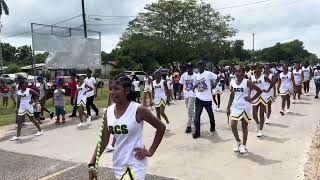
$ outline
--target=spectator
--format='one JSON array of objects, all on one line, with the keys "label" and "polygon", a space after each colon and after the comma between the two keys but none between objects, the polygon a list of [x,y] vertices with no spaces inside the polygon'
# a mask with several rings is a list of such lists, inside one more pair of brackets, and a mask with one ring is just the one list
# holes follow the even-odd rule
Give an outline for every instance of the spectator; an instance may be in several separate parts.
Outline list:
[{"label": "spectator", "polygon": [[4,82],[3,81],[1,90],[3,101],[3,109],[7,109],[8,108],[8,104],[9,90],[9,86]]},{"label": "spectator", "polygon": [[86,103],[87,115],[90,116],[91,116],[91,107],[92,107],[96,114],[97,117],[99,114],[99,112],[97,108],[93,103],[95,95],[96,83],[96,81],[94,77],[92,77],[92,71],[88,69],[87,72],[87,77],[84,81],[84,82],[87,86],[91,87],[92,90],[91,90],[86,93],[87,99]]},{"label": "spectator", "polygon": [[181,99],[180,90],[180,86],[181,86],[179,82],[180,82],[180,76],[179,72],[174,72],[173,75],[173,83],[174,97],[175,101],[177,98],[177,94],[179,99],[180,101]]},{"label": "spectator", "polygon": [[34,120],[38,122],[38,124],[41,124],[40,118],[41,114],[41,106],[38,96],[35,97],[35,102],[33,103],[34,115]]},{"label": "spectator", "polygon": [[55,106],[55,111],[57,118],[55,123],[57,124],[60,123],[60,116],[62,116],[62,123],[65,123],[65,112],[64,105],[65,107],[64,97],[65,91],[66,90],[62,89],[62,84],[58,84],[57,87],[57,88],[54,92],[53,103]]},{"label": "spectator", "polygon": [[71,105],[73,105],[73,107],[72,114],[68,117],[76,117],[76,113],[77,107],[76,103],[73,102],[76,102],[76,89],[77,87],[76,74],[72,74],[71,76],[70,89],[70,95]]},{"label": "spectator", "polygon": [[46,104],[46,95],[48,92],[48,87],[46,83],[43,78],[44,77],[38,76],[37,79],[39,81],[40,85],[40,90],[39,88],[40,94],[40,99],[39,99],[41,106],[41,111],[42,119],[44,119],[43,116],[43,111],[45,111],[50,114],[50,119],[52,119],[54,115],[54,113],[49,111],[45,106]]},{"label": "spectator", "polygon": [[138,77],[136,76],[135,75],[132,79],[133,83],[132,81],[132,85],[133,85],[136,96],[136,100],[135,101],[139,103],[140,103],[140,82]]}]

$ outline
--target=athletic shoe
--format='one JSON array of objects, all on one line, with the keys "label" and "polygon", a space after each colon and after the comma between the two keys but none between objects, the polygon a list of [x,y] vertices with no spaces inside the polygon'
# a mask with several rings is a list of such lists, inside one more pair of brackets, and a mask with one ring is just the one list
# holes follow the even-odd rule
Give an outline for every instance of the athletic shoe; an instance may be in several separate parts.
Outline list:
[{"label": "athletic shoe", "polygon": [[167,123],[166,126],[166,131],[170,131],[171,130],[170,126],[171,125]]},{"label": "athletic shoe", "polygon": [[215,125],[214,125],[210,127],[210,132],[215,132],[216,128],[215,130]]},{"label": "athletic shoe", "polygon": [[240,143],[242,142],[236,142],[238,143],[234,146],[233,151],[235,152],[239,152],[241,150],[239,149],[242,144]]},{"label": "athletic shoe", "polygon": [[106,148],[106,152],[111,152],[115,150],[115,146],[114,148],[113,146],[109,144]]},{"label": "athletic shoe", "polygon": [[293,104],[297,103],[297,100],[293,100],[292,102]]},{"label": "athletic shoe", "polygon": [[219,112],[220,110],[220,108],[216,108],[216,112]]},{"label": "athletic shoe", "polygon": [[315,99],[318,99],[320,97],[316,96],[315,95]]},{"label": "athletic shoe", "polygon": [[13,141],[20,140],[20,137],[15,136],[13,137],[8,141]]},{"label": "athletic shoe", "polygon": [[290,113],[290,109],[286,109],[285,113]]},{"label": "athletic shoe", "polygon": [[246,146],[241,144],[239,147],[239,150],[241,154],[245,154],[249,152],[248,151],[246,147]]},{"label": "athletic shoe", "polygon": [[200,137],[200,135],[193,134],[192,137],[193,135],[193,139],[196,139]]},{"label": "athletic shoe", "polygon": [[284,116],[284,112],[285,111],[281,110],[280,113],[283,117]]},{"label": "athletic shoe", "polygon": [[188,126],[185,131],[185,133],[191,133],[192,131],[191,127],[189,126]]},{"label": "athletic shoe", "polygon": [[300,103],[300,100],[299,99],[295,102]]},{"label": "athletic shoe", "polygon": [[262,130],[259,130],[257,133],[257,137],[262,137],[263,135]]},{"label": "athletic shoe", "polygon": [[305,93],[303,94],[306,96],[309,94]]},{"label": "athletic shoe", "polygon": [[90,115],[87,119],[87,124],[90,124],[91,120],[91,116]]},{"label": "athletic shoe", "polygon": [[53,119],[54,115],[54,112],[51,112],[50,115],[50,119]]},{"label": "athletic shoe", "polygon": [[269,118],[266,118],[265,120],[265,124],[269,124],[270,122]]},{"label": "athletic shoe", "polygon": [[84,125],[85,124],[80,122],[77,126],[78,127],[83,127]]},{"label": "athletic shoe", "polygon": [[43,130],[39,131],[35,134],[35,136],[39,136],[43,135]]}]

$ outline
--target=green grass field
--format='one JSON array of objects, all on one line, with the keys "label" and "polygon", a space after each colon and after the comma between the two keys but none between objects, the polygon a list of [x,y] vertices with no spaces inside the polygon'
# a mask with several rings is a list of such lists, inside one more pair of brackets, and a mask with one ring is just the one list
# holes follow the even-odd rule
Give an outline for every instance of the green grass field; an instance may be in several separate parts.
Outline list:
[{"label": "green grass field", "polygon": [[[0,97],[0,126],[3,126],[15,123],[15,111],[11,98],[9,98],[8,105],[8,109],[3,109],[2,102],[2,97]],[[98,96],[95,100],[94,103],[98,108],[103,108],[107,106],[107,102],[108,88],[106,88],[107,86],[101,90],[102,89],[98,89]],[[65,98],[65,108],[67,113],[71,113],[73,108],[70,103],[70,98],[71,97],[67,96]],[[52,102],[52,98],[48,100],[47,99],[46,106],[50,111],[54,111],[54,106]],[[141,86],[141,92],[143,92],[143,86]],[[141,99],[143,99],[143,93],[141,93]],[[45,117],[49,117],[47,113],[43,113],[47,116]],[[28,118],[25,119],[28,120]]]}]

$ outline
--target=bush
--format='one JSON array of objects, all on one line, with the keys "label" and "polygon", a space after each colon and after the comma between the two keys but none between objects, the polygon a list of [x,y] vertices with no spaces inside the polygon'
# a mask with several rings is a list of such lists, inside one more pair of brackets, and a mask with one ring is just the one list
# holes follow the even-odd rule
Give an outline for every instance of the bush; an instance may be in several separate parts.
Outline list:
[{"label": "bush", "polygon": [[10,73],[11,74],[21,72],[21,68],[17,65],[15,64],[11,64],[7,67],[6,72],[6,73]]}]

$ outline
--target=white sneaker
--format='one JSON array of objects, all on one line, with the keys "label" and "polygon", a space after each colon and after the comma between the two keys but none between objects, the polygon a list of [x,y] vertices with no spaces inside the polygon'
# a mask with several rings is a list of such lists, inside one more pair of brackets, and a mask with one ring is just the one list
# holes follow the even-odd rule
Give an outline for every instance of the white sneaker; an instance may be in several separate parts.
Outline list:
[{"label": "white sneaker", "polygon": [[115,146],[114,148],[110,143],[106,148],[106,152],[111,152],[115,150]]},{"label": "white sneaker", "polygon": [[305,93],[303,94],[306,96],[309,94]]},{"label": "white sneaker", "polygon": [[170,131],[171,130],[170,125],[171,124],[166,124],[166,131]]},{"label": "white sneaker", "polygon": [[234,146],[233,151],[235,152],[239,152],[240,151],[239,147],[242,145],[241,142],[236,142],[238,143]]},{"label": "white sneaker", "polygon": [[87,119],[87,125],[90,124],[91,120],[91,116],[90,115]]},{"label": "white sneaker", "polygon": [[286,109],[285,112],[286,113],[290,113],[290,109]]},{"label": "white sneaker", "polygon": [[296,103],[300,103],[300,102],[299,98],[296,102]]},{"label": "white sneaker", "polygon": [[216,112],[219,112],[221,110],[218,108],[216,108]]},{"label": "white sneaker", "polygon": [[43,130],[39,131],[35,134],[35,136],[39,136],[43,135]]},{"label": "white sneaker", "polygon": [[78,127],[83,127],[83,123],[80,122],[77,126]]},{"label": "white sneaker", "polygon": [[262,137],[263,135],[262,130],[259,130],[257,133],[257,137]]},{"label": "white sneaker", "polygon": [[13,137],[8,141],[13,141],[20,140],[20,137],[15,136]]},{"label": "white sneaker", "polygon": [[265,124],[269,124],[270,122],[269,118],[266,118],[265,120]]},{"label": "white sneaker", "polygon": [[241,144],[239,148],[240,153],[242,154],[246,154],[248,151],[246,147],[246,146]]}]

